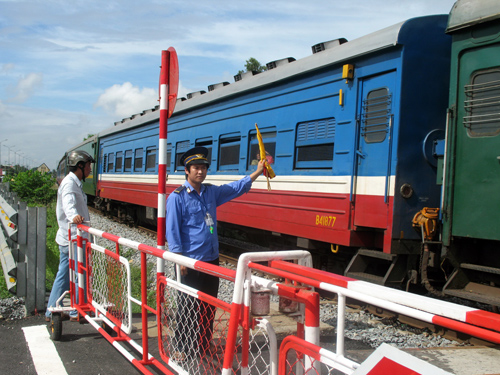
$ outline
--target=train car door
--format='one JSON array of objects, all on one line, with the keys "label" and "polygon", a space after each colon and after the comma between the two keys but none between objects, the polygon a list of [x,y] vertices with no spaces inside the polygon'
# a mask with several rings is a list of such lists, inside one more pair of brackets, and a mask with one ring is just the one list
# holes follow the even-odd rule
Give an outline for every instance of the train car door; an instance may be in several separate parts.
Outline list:
[{"label": "train car door", "polygon": [[500,52],[500,45],[496,44],[485,48],[472,50],[463,54],[459,63],[460,69],[458,80],[456,124],[456,145],[454,187],[452,219],[452,235],[466,237],[500,240],[500,232],[498,226],[498,221],[500,205],[500,194],[498,188],[500,184],[500,68],[498,64]]},{"label": "train car door", "polygon": [[356,152],[356,168],[353,191],[354,213],[354,225],[357,226],[387,229],[389,208],[391,173],[391,137],[393,114],[393,97],[396,75],[395,71],[365,79],[361,84],[361,93],[360,114],[357,121],[358,125],[358,146]]}]

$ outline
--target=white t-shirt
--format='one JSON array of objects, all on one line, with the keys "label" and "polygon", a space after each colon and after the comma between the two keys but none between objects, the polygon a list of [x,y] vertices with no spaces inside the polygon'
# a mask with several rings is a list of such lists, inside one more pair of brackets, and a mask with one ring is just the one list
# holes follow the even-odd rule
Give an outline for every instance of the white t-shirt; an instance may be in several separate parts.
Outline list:
[{"label": "white t-shirt", "polygon": [[[56,214],[59,228],[56,237],[56,242],[62,246],[68,246],[68,228],[70,223],[77,215],[81,215],[86,221],[90,221],[90,217],[87,205],[87,196],[84,192],[82,186],[82,181],[71,171],[62,181],[58,190],[58,196],[56,208]],[[76,225],[71,225],[72,229],[71,239],[76,239]]]}]

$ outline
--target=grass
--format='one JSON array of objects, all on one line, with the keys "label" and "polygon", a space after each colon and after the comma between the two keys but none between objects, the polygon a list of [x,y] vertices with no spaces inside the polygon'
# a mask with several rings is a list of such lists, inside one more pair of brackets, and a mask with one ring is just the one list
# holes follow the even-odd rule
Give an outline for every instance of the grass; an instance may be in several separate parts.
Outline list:
[{"label": "grass", "polygon": [[12,297],[13,295],[8,291],[6,282],[4,276],[2,267],[0,267],[0,299],[4,299]]},{"label": "grass", "polygon": [[[131,265],[130,269],[131,275],[131,286],[132,288],[131,293],[132,297],[137,298],[135,299],[141,300],[141,267],[139,266]],[[156,308],[156,290],[148,290],[147,295],[147,305],[153,308]],[[132,313],[141,313],[141,307],[133,302],[132,307]],[[148,263],[147,268],[147,275],[151,274],[151,270],[154,264]]]}]

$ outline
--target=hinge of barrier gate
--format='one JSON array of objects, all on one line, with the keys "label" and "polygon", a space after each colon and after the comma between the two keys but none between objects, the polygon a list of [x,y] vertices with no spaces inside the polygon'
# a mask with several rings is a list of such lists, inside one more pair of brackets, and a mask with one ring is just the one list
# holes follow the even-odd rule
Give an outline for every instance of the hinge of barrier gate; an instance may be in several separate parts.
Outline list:
[{"label": "hinge of barrier gate", "polygon": [[313,288],[293,284],[289,283],[279,283],[278,286],[280,300],[279,304],[280,312],[285,313],[295,313],[298,309],[298,303],[303,299],[298,294],[304,291],[311,291]]}]

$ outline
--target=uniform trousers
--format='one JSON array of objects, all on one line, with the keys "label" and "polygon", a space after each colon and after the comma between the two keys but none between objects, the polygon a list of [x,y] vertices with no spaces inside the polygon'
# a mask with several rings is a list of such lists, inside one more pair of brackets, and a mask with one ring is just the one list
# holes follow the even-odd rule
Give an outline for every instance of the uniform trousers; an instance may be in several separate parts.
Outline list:
[{"label": "uniform trousers", "polygon": [[[208,303],[179,292],[177,300],[178,301],[177,324],[175,331],[177,350],[188,355],[202,355],[208,350],[213,334],[213,327],[216,310],[216,308]],[[187,276],[181,276],[182,283],[214,297],[218,296],[219,278],[196,270],[188,269]],[[219,258],[215,260],[206,262],[215,265],[219,265]]]}]

